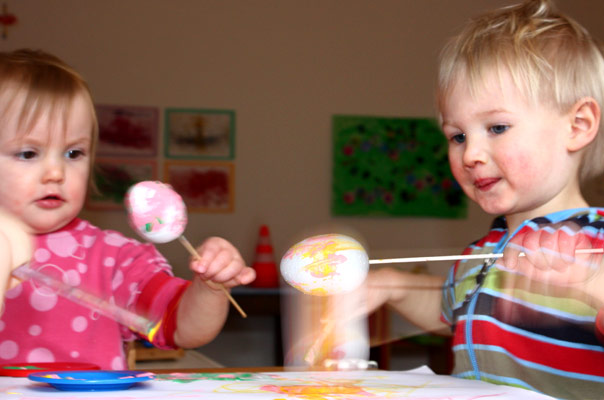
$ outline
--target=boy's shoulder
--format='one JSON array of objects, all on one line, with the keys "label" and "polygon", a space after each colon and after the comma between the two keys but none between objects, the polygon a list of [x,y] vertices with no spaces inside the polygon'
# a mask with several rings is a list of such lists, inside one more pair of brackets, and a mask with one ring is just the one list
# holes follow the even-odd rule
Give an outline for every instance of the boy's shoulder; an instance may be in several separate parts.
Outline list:
[{"label": "boy's shoulder", "polygon": [[554,224],[568,222],[573,222],[581,227],[588,226],[593,226],[604,227],[604,208],[600,207],[587,207],[583,208],[569,209],[556,212],[540,217],[531,220],[530,222],[537,225]]},{"label": "boy's shoulder", "polygon": [[[572,222],[581,227],[591,227],[600,229],[604,229],[604,207],[586,207],[584,208],[569,209],[555,212],[526,221],[525,225],[534,227],[549,224],[554,224],[568,222]],[[496,216],[493,221],[488,232],[483,237],[472,242],[466,250],[466,253],[476,253],[478,248],[483,253],[492,251],[496,246],[508,233],[508,229],[505,217],[501,216]]]}]

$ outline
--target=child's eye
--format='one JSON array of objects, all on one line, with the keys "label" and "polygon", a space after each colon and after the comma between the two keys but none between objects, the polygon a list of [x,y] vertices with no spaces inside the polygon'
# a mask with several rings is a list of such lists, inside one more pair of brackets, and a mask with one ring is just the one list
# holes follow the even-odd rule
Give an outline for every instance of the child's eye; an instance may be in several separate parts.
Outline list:
[{"label": "child's eye", "polygon": [[82,158],[85,154],[82,150],[76,149],[71,149],[66,152],[66,157],[73,160],[77,159]]},{"label": "child's eye", "polygon": [[30,160],[36,157],[37,155],[37,153],[35,151],[31,150],[25,150],[16,153],[16,157],[21,160]]},{"label": "child's eye", "polygon": [[465,142],[465,137],[466,137],[465,133],[460,133],[451,137],[450,140],[458,144],[461,144]]},{"label": "child's eye", "polygon": [[490,131],[495,134],[501,134],[508,130],[509,126],[505,125],[494,125],[490,127]]}]

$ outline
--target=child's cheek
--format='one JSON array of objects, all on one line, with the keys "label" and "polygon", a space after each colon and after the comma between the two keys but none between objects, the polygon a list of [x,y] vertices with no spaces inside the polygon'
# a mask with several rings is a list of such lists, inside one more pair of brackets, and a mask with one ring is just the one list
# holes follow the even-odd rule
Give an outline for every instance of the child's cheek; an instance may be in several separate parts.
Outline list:
[{"label": "child's cheek", "polygon": [[461,184],[461,180],[463,179],[463,173],[464,169],[463,166],[462,155],[457,154],[453,151],[449,151],[448,157],[449,161],[449,165],[452,173],[455,179]]},{"label": "child's cheek", "polygon": [[525,182],[530,182],[536,177],[540,175],[540,171],[544,170],[544,165],[539,166],[536,160],[534,152],[533,153],[516,150],[507,152],[507,156],[502,158],[502,167],[507,179],[512,181],[520,179]]}]

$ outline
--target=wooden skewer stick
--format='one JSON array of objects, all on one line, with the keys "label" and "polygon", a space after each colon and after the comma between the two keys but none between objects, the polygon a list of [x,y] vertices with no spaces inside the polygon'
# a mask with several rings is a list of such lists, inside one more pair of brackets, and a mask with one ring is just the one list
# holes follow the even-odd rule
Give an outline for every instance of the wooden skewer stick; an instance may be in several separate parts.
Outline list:
[{"label": "wooden skewer stick", "polygon": [[[378,259],[369,260],[369,264],[380,264],[403,263],[421,262],[442,261],[452,261],[474,259],[478,259],[499,258],[503,257],[503,253],[490,253],[486,254],[480,254],[458,255],[439,256],[417,257]],[[593,254],[604,253],[604,249],[600,248],[595,248],[591,249],[577,249],[576,254]],[[520,253],[520,256],[525,256],[525,253]]]},{"label": "wooden skewer stick", "polygon": [[[214,283],[222,290],[227,297],[231,303],[237,310],[244,319],[247,315],[232,296],[228,290],[220,283]],[[183,245],[195,259],[200,260],[200,256],[196,250],[186,238],[182,234],[179,238],[179,240]]]}]

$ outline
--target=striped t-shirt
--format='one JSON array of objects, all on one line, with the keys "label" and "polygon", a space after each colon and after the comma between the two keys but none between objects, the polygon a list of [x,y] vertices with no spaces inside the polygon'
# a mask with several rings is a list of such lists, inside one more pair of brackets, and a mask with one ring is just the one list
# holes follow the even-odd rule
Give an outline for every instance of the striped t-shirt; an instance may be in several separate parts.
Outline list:
[{"label": "striped t-shirt", "polygon": [[[594,323],[597,310],[571,293],[565,292],[565,299],[553,294],[554,289],[534,282],[512,290],[504,288],[504,280],[511,275],[493,265],[485,268],[486,272],[482,286],[477,287],[477,278],[484,264],[484,260],[462,260],[454,265],[450,272],[443,290],[442,319],[451,326],[454,335],[453,346],[455,361],[453,375],[470,379],[478,379],[494,383],[522,387],[560,398],[600,399],[604,397],[604,344],[598,340]],[[600,242],[604,229],[604,209],[586,208],[558,212],[525,222],[516,232],[525,229],[534,229],[541,224],[573,221],[596,240],[599,235]],[[488,234],[468,247],[463,254],[501,253],[509,238],[504,217],[498,217],[494,222]]]}]

